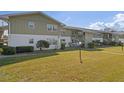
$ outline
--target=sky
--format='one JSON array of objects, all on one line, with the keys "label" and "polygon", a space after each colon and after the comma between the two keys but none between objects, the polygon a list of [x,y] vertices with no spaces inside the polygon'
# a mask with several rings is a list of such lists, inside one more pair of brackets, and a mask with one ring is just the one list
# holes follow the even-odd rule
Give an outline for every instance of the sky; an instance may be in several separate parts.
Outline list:
[{"label": "sky", "polygon": [[[99,30],[103,30],[105,27],[109,28],[113,28],[111,29],[119,31],[124,31],[124,11],[44,11],[44,13],[52,17],[57,20],[58,20],[63,23],[69,26],[81,27],[95,29]],[[0,15],[5,14],[15,13],[24,12],[22,11],[2,11],[1,10]]]}]

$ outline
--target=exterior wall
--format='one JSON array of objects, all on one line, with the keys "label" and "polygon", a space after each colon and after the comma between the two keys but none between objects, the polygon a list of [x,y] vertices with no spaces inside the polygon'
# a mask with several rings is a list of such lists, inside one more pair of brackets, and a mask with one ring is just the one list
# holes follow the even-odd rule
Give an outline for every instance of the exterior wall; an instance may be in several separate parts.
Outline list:
[{"label": "exterior wall", "polygon": [[110,33],[103,33],[103,40],[104,42],[108,42],[108,43],[112,41],[113,37],[112,39],[112,34]]},{"label": "exterior wall", "polygon": [[[52,35],[32,35],[18,34],[12,34],[8,36],[8,42],[9,40],[8,45],[9,46],[15,47],[18,46],[33,46],[35,50],[39,50],[36,48],[36,45],[37,41],[41,40],[45,40],[49,42],[49,40],[56,40],[57,41],[57,45],[49,45],[51,46],[47,49],[54,49],[58,48],[56,49],[60,48],[60,41],[61,39],[65,39],[66,43],[66,47],[70,46],[68,45],[71,41],[71,38],[67,36],[64,36],[60,37],[62,36]],[[34,43],[32,44],[29,43],[29,40],[32,39],[34,40]]]},{"label": "exterior wall", "polygon": [[119,38],[119,40],[117,41],[124,43],[124,38]]},{"label": "exterior wall", "polygon": [[100,40],[98,41],[103,42],[103,34],[98,32],[92,33],[93,35],[92,41],[95,40],[93,41],[98,40]]},{"label": "exterior wall", "polygon": [[63,28],[61,32],[61,35],[64,36],[71,36],[72,35],[72,31],[67,29],[65,29]]},{"label": "exterior wall", "polygon": [[77,30],[71,29],[65,29],[66,34],[69,34],[67,35],[72,37],[71,38],[72,43],[76,43],[80,41],[83,42],[85,41],[85,37],[83,33],[85,32]]},{"label": "exterior wall", "polygon": [[[58,42],[57,43],[56,45],[54,44],[50,44],[49,50],[50,49],[60,48],[61,46],[61,40],[65,39],[66,47],[68,47],[70,42],[71,42],[70,32],[69,31],[65,31],[61,25],[61,24],[43,15],[39,14],[27,14],[29,15],[14,16],[9,18],[10,26],[10,32],[8,38],[8,46],[14,46],[12,47],[21,46],[33,46],[35,50],[37,50],[36,45],[37,41],[41,40],[45,40],[51,43],[50,41],[54,40]],[[48,31],[47,29],[47,25],[49,24],[55,25],[57,26],[57,30],[55,31]],[[28,24],[28,22],[34,22],[35,24],[35,28],[33,29],[29,29]],[[31,44],[29,42],[32,38],[34,41],[34,42],[35,43]]]},{"label": "exterior wall", "polygon": [[[30,14],[28,15],[14,16],[9,18],[10,24],[10,28],[11,34],[24,34],[39,35],[57,35],[59,34],[61,29],[62,29],[62,26],[58,23],[55,21],[54,21],[51,19],[43,15],[39,14]],[[50,24],[57,25],[57,30],[55,31],[47,31],[47,24]],[[29,29],[28,24],[28,22],[34,22],[35,24],[35,28],[33,29]]]},{"label": "exterior wall", "polygon": [[93,37],[93,33],[87,33],[89,32],[85,33],[85,47],[87,47],[87,44],[91,42]]},{"label": "exterior wall", "polygon": [[112,36],[112,40],[116,42],[124,42],[124,34],[122,33],[123,34],[113,33]]},{"label": "exterior wall", "polygon": [[93,41],[98,40],[101,42],[103,42],[103,38],[94,38],[93,36],[92,40],[95,40]]},{"label": "exterior wall", "polygon": [[119,42],[119,35],[117,34],[113,34],[112,37],[112,41]]},{"label": "exterior wall", "polygon": [[[124,42],[124,34],[119,34],[118,37],[118,42]],[[116,37],[117,37],[117,36],[116,35]]]}]

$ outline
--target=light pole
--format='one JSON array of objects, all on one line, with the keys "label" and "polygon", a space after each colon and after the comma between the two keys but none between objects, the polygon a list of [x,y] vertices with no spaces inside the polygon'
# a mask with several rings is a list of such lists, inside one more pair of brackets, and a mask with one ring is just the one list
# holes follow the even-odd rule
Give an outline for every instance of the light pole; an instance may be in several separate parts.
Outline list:
[{"label": "light pole", "polygon": [[81,46],[82,42],[79,42],[79,55],[81,65],[83,62],[82,61],[81,50]]}]

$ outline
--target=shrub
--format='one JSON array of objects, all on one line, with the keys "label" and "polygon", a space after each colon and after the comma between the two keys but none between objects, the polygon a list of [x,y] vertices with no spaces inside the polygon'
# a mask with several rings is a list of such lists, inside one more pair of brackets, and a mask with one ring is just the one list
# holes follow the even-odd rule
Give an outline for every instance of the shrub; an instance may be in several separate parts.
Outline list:
[{"label": "shrub", "polygon": [[4,43],[0,43],[0,46],[4,45],[2,44]]},{"label": "shrub", "polygon": [[91,41],[93,42],[95,46],[102,46],[102,42],[99,41],[101,40],[93,40],[95,41]]},{"label": "shrub", "polygon": [[16,53],[22,53],[29,52],[33,52],[34,51],[34,47],[32,46],[19,46],[17,47],[16,48]]},{"label": "shrub", "polygon": [[3,51],[2,47],[1,49],[0,47],[0,53],[4,52]]},{"label": "shrub", "polygon": [[80,46],[81,48],[85,48],[85,44],[83,42]]},{"label": "shrub", "polygon": [[104,40],[102,44],[105,45],[109,45],[109,42],[105,41]]},{"label": "shrub", "polygon": [[109,45],[115,46],[118,44],[114,41],[113,41],[109,43],[111,44]]},{"label": "shrub", "polygon": [[3,47],[2,50],[2,55],[12,55],[16,53],[16,51],[15,47]]},{"label": "shrub", "polygon": [[3,47],[3,43],[0,43],[0,48],[2,48]]},{"label": "shrub", "polygon": [[93,42],[89,42],[91,43],[88,43],[88,48],[95,48],[95,44]]},{"label": "shrub", "polygon": [[40,40],[36,42],[38,43],[36,45],[38,49],[39,47],[41,51],[42,49],[43,48],[49,48],[49,42],[48,42],[44,40]]},{"label": "shrub", "polygon": [[120,47],[122,45],[121,41],[119,41],[118,44]]},{"label": "shrub", "polygon": [[66,43],[65,45],[65,43],[61,43],[61,49],[64,50],[65,48]]},{"label": "shrub", "polygon": [[0,48],[7,47],[7,45],[5,45],[2,43],[0,43]]}]

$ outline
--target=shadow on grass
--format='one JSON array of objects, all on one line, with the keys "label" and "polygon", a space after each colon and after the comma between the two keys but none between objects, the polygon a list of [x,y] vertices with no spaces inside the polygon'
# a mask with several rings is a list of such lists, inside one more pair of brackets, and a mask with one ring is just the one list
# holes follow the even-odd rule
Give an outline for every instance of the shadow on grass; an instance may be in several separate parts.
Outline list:
[{"label": "shadow on grass", "polygon": [[103,49],[98,48],[95,48],[91,49],[84,49],[84,51],[103,51]]},{"label": "shadow on grass", "polygon": [[59,55],[55,52],[50,52],[52,53],[48,52],[50,53],[43,53],[39,54],[39,53],[34,55],[20,56],[21,57],[17,56],[19,57],[15,57],[1,58],[0,61],[0,67],[3,66],[12,64],[17,63],[18,63],[30,60],[34,59],[47,57],[52,56]]},{"label": "shadow on grass", "polygon": [[[18,54],[19,55],[23,55],[21,56],[16,56],[16,55],[11,57],[1,58],[0,61],[0,66],[3,66],[13,64],[22,62],[34,59],[42,58],[51,56],[60,55],[56,52],[61,52],[76,51],[80,49],[78,48],[67,48],[64,50],[48,50],[40,51],[36,51],[32,53],[24,53],[28,55]],[[96,49],[83,49],[81,50],[88,51],[102,51],[102,49],[94,48]]]}]

